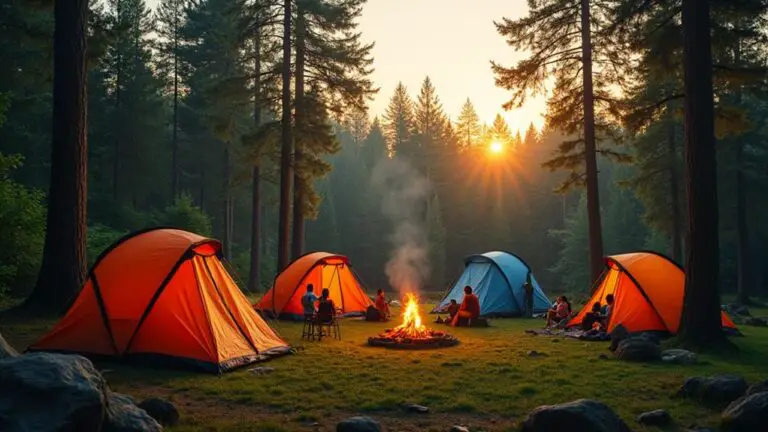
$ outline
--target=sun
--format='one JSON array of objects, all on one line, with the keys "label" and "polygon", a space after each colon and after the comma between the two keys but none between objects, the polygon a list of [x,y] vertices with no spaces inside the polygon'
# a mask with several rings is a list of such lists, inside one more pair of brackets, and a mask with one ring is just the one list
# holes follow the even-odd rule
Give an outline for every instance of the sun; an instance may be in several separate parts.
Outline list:
[{"label": "sun", "polygon": [[492,141],[489,148],[491,153],[498,154],[502,152],[503,150],[503,144],[497,141]]}]

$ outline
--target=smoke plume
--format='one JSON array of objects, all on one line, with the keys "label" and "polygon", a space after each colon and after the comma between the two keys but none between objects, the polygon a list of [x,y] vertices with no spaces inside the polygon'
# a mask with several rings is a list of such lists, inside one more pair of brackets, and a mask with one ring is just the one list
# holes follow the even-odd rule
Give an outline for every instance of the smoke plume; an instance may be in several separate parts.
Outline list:
[{"label": "smoke plume", "polygon": [[396,157],[382,160],[374,168],[372,175],[372,184],[382,197],[382,212],[390,222],[393,230],[390,236],[393,248],[385,269],[390,285],[402,294],[418,292],[430,273],[428,241],[423,217],[430,193],[430,182],[405,160]]}]

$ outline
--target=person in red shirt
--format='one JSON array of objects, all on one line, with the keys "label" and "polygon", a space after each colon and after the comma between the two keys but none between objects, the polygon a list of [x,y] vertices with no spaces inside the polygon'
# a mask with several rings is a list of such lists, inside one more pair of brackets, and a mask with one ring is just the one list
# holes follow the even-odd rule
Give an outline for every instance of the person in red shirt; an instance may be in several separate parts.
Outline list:
[{"label": "person in red shirt", "polygon": [[547,314],[547,321],[546,325],[547,327],[551,326],[553,322],[555,323],[559,323],[565,319],[570,315],[571,311],[570,305],[565,296],[561,296],[557,298],[555,307],[550,309]]},{"label": "person in red shirt", "polygon": [[464,291],[465,295],[457,313],[452,322],[452,326],[465,326],[469,325],[471,321],[477,319],[480,315],[480,305],[478,297],[472,293],[472,288],[469,286],[465,286]]},{"label": "person in red shirt", "polygon": [[390,318],[390,313],[388,304],[384,295],[383,290],[378,289],[375,304],[376,309],[378,310],[381,316],[381,319],[386,320]]}]

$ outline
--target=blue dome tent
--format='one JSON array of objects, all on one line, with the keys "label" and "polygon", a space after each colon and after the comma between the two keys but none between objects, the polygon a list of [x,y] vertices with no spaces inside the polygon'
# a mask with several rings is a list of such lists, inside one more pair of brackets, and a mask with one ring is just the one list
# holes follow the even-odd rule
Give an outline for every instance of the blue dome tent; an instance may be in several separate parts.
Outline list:
[{"label": "blue dome tent", "polygon": [[[472,255],[465,258],[465,269],[438,305],[431,312],[436,313],[443,311],[452,298],[460,304],[464,295],[463,288],[468,285],[472,287],[480,302],[481,316],[488,317],[521,316],[524,310],[525,304],[525,296],[524,285],[530,268],[522,259],[515,255],[507,252],[494,251],[478,255]],[[544,293],[532,273],[531,279],[534,290],[534,313],[544,313],[552,304]]]}]

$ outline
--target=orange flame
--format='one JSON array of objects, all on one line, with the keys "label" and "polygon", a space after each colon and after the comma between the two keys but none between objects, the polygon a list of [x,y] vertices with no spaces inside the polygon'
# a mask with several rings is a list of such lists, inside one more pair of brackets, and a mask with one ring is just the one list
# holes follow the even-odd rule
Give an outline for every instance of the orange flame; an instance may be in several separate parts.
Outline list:
[{"label": "orange flame", "polygon": [[401,335],[413,338],[424,337],[429,337],[428,330],[422,323],[420,313],[418,299],[414,294],[408,293],[406,296],[406,304],[403,310],[402,319],[403,323],[393,330]]}]

